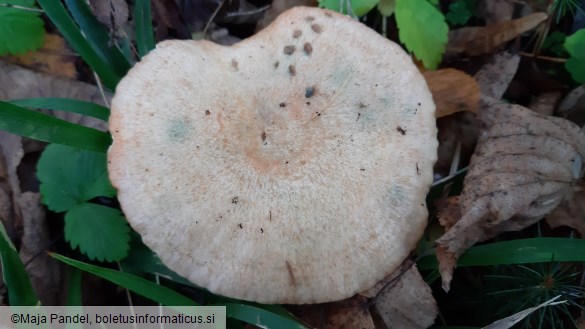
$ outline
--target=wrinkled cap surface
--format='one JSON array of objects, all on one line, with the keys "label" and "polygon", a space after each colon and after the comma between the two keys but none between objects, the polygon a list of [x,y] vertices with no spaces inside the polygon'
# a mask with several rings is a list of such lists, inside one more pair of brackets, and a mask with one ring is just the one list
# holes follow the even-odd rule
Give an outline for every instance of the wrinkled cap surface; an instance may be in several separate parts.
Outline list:
[{"label": "wrinkled cap surface", "polygon": [[204,41],[165,41],[131,70],[117,87],[110,121],[113,143],[108,153],[110,176],[128,221],[170,269],[217,294],[265,303],[313,303],[340,300],[367,289],[397,268],[420,239],[427,220],[425,197],[431,184],[437,144],[433,100],[420,73],[400,47],[354,20],[326,10],[300,7],[285,12],[271,25],[253,37],[229,48]]}]

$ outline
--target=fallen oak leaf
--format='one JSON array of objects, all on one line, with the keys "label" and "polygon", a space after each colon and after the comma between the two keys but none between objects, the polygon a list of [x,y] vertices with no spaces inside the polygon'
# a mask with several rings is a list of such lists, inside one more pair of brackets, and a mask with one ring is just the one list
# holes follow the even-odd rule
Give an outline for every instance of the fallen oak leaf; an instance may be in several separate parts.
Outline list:
[{"label": "fallen oak leaf", "polygon": [[573,186],[582,175],[582,160],[585,155],[585,133],[571,122],[563,119],[543,116],[518,105],[498,104],[486,98],[483,102],[480,118],[482,126],[477,148],[471,160],[460,201],[460,208],[462,216],[437,242],[442,249],[438,258],[443,279],[443,288],[448,292],[454,264],[453,259],[457,259],[464,251],[477,242],[491,238],[504,231],[519,230],[534,223],[549,213],[571,194]]},{"label": "fallen oak leaf", "polygon": [[466,55],[473,56],[492,52],[505,43],[534,28],[547,19],[549,17],[544,13],[534,13],[518,19],[493,24],[483,27],[466,27],[450,31],[448,42],[446,48],[447,53],[462,53]]},{"label": "fallen oak leaf", "polygon": [[480,89],[476,80],[462,71],[449,68],[435,71],[424,71],[423,75],[432,94],[436,107],[436,117],[438,118],[458,112],[465,111],[477,112],[480,96]]}]

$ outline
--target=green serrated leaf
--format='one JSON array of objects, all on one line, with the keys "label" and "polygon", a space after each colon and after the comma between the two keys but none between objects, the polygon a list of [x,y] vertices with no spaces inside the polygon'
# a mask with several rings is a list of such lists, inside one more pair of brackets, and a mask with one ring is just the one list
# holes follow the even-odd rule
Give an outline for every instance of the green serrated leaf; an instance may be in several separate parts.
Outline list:
[{"label": "green serrated leaf", "polygon": [[565,64],[565,68],[570,72],[574,80],[580,83],[585,83],[585,29],[581,29],[569,36],[565,38],[564,46],[571,56]]},{"label": "green serrated leaf", "polygon": [[578,31],[567,37],[566,37],[564,45],[566,49],[572,57],[580,59],[585,60],[585,29],[580,29]]},{"label": "green serrated leaf", "polygon": [[576,82],[581,83],[585,83],[585,60],[579,59],[571,56],[565,64],[565,68],[569,71],[572,77]]},{"label": "green serrated leaf", "polygon": [[116,209],[96,204],[88,203],[77,205],[70,209],[65,216],[65,238],[71,245],[74,249],[79,247],[80,251],[88,256],[92,260],[96,259],[100,261],[117,261],[123,259],[127,254],[129,249],[130,233],[129,227],[121,212]]},{"label": "green serrated leaf", "polygon": [[335,0],[319,0],[319,7],[325,8],[339,12],[345,14],[349,14],[348,9],[351,3],[351,11],[357,16],[362,16],[366,14],[371,10],[378,4],[379,0],[341,0],[343,1]]},{"label": "green serrated leaf", "polygon": [[448,22],[454,25],[462,25],[466,24],[471,17],[472,13],[467,6],[465,2],[461,1],[457,1],[459,2],[454,2],[449,5],[449,11],[445,16]]},{"label": "green serrated leaf", "polygon": [[33,288],[26,271],[17,251],[9,238],[1,221],[0,222],[0,260],[2,271],[2,278],[7,289],[10,305],[15,306],[33,306],[38,304],[39,300]]},{"label": "green serrated leaf", "polygon": [[35,11],[34,0],[0,0],[0,4],[7,4],[27,8],[31,8],[32,10],[7,6],[0,6],[0,55],[11,54],[19,54],[38,49],[43,45],[45,32],[42,19],[39,17],[40,13]]},{"label": "green serrated leaf", "polygon": [[37,168],[37,176],[41,182],[40,191],[44,202],[52,211],[61,212],[99,196],[114,197],[116,192],[109,182],[106,165],[106,154],[82,150],[62,145],[52,144],[47,147],[39,160]]},{"label": "green serrated leaf", "polygon": [[424,0],[396,0],[396,9],[395,14],[398,27],[400,41],[423,62],[424,66],[430,69],[436,69],[441,60],[448,37],[448,28],[444,17],[440,11],[428,2]]}]

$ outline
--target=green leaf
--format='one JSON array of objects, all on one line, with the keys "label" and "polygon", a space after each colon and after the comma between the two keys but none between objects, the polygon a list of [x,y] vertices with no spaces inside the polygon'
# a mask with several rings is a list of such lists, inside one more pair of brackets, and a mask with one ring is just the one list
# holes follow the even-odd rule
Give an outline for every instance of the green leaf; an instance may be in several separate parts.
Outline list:
[{"label": "green leaf", "polygon": [[70,11],[86,39],[95,52],[104,60],[117,75],[121,77],[125,76],[130,67],[130,65],[118,47],[114,44],[105,28],[97,19],[92,12],[85,0],[65,0],[68,10]]},{"label": "green leaf", "polygon": [[576,32],[570,36],[565,39],[564,46],[571,56],[565,64],[565,68],[570,72],[573,79],[579,83],[585,83],[585,29],[581,29]]},{"label": "green leaf", "polygon": [[113,91],[124,74],[119,74],[109,61],[109,58],[102,49],[97,50],[92,47],[99,47],[99,45],[91,44],[86,39],[82,33],[60,1],[50,0],[37,0],[47,15],[69,43],[81,56],[98,75],[101,79],[104,85],[109,89]]},{"label": "green leaf", "polygon": [[[520,264],[550,262],[551,260],[558,261],[566,261],[585,262],[585,240],[578,239],[556,238],[531,238],[500,242],[477,246],[471,248],[464,253],[458,260],[457,267]],[[421,258],[417,264],[420,270],[430,270],[438,267],[434,249],[432,255],[428,255]]]},{"label": "green leaf", "polygon": [[167,306],[197,306],[198,304],[194,301],[170,289],[134,275],[85,263],[54,253],[49,253],[50,256],[67,264],[97,276],[114,283],[135,293]]},{"label": "green leaf", "polygon": [[109,108],[93,103],[74,99],[64,98],[28,98],[30,99],[12,100],[8,102],[20,106],[38,109],[44,109],[57,110],[85,115],[106,121],[109,119]]},{"label": "green leaf", "polygon": [[111,137],[109,134],[90,128],[71,123],[51,116],[24,108],[4,101],[0,101],[0,129],[14,134],[42,141],[67,145],[85,149],[90,151],[105,152],[111,143]]},{"label": "green leaf", "polygon": [[237,319],[256,326],[258,327],[269,328],[298,329],[309,328],[301,323],[289,317],[274,313],[261,308],[246,304],[232,303],[225,304],[219,304],[226,307],[226,313],[227,317]]},{"label": "green leaf", "polygon": [[444,52],[448,37],[448,28],[444,17],[440,11],[428,2],[424,0],[396,0],[396,10],[395,14],[398,27],[400,41],[423,62],[424,66],[430,69],[436,69]]},{"label": "green leaf", "polygon": [[19,54],[38,49],[43,45],[45,32],[43,21],[39,16],[40,14],[34,6],[35,0],[0,0],[0,4],[8,4],[10,5],[31,8],[31,10],[0,5],[0,56],[8,54]]},{"label": "green leaf", "polygon": [[8,297],[11,306],[34,306],[40,303],[33,288],[26,271],[17,251],[9,238],[1,221],[0,222],[0,261],[2,270],[3,280],[8,291]]},{"label": "green leaf", "polygon": [[570,72],[572,77],[576,82],[581,83],[585,83],[585,60],[578,59],[571,56],[565,64],[565,68]]},{"label": "green leaf", "polygon": [[65,238],[71,245],[73,249],[79,247],[80,251],[85,254],[92,260],[106,261],[110,262],[122,260],[128,254],[130,237],[129,234],[130,230],[127,223],[122,214],[119,210],[101,205],[89,203],[83,203],[75,206],[68,211],[65,216]]},{"label": "green leaf", "polygon": [[[379,0],[354,0],[350,1],[346,0],[319,0],[319,6],[325,8],[339,12],[344,14],[348,14],[348,4],[352,3],[351,4],[351,9],[353,13],[357,16],[362,16],[366,14],[371,10],[378,4]],[[342,8],[339,8],[341,4]]]},{"label": "green leaf", "polygon": [[82,295],[81,284],[82,272],[78,269],[73,267],[69,269],[69,275],[67,276],[68,280],[67,299],[67,306],[82,306]]},{"label": "green leaf", "polygon": [[93,198],[100,196],[115,197],[115,190],[109,182],[106,164],[106,154],[93,152],[62,145],[52,144],[47,147],[39,160],[37,168],[37,176],[41,183],[40,190],[44,202],[52,211],[59,212],[68,210]]},{"label": "green leaf", "polygon": [[566,37],[564,45],[566,49],[572,57],[583,60],[585,60],[585,29],[581,29],[574,33],[570,36]]},{"label": "green leaf", "polygon": [[136,34],[136,41],[139,54],[142,57],[155,48],[155,42],[152,24],[151,11],[150,4],[150,0],[137,0],[135,4],[135,13],[134,11]]},{"label": "green leaf", "polygon": [[450,4],[448,13],[445,16],[448,22],[454,25],[462,25],[466,24],[471,17],[472,13],[469,9],[464,1],[458,1]]}]

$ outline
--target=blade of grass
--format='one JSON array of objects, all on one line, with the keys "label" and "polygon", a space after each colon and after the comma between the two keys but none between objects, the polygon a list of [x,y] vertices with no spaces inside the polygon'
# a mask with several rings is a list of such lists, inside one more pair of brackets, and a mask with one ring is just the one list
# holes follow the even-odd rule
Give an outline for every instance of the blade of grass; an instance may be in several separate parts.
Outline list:
[{"label": "blade of grass", "polygon": [[259,327],[266,328],[275,328],[290,329],[294,328],[296,329],[307,328],[305,325],[290,318],[274,313],[268,311],[261,308],[249,305],[236,303],[228,303],[221,306],[226,306],[226,313],[228,318],[234,318]]},{"label": "blade of grass", "polygon": [[69,265],[97,276],[123,287],[135,293],[167,306],[197,306],[198,304],[194,301],[168,288],[142,278],[131,274],[97,266],[85,263],[54,253],[49,253],[50,256]]},{"label": "blade of grass", "polygon": [[68,282],[67,299],[67,306],[82,306],[82,299],[81,282],[82,272],[78,268],[72,267],[69,270]]},{"label": "blade of grass", "polygon": [[[585,261],[585,240],[562,238],[533,238],[529,239],[524,239],[500,242],[472,247],[461,256],[458,261],[457,267],[476,266],[501,265],[536,263],[555,261],[576,261],[581,262]],[[438,267],[434,249],[431,254],[422,257],[417,264],[420,270],[430,270]]]},{"label": "blade of grass", "polygon": [[67,7],[71,13],[91,47],[107,62],[117,75],[123,77],[130,68],[130,65],[118,47],[112,43],[110,36],[105,28],[97,19],[92,12],[85,0],[65,0]]},{"label": "blade of grass", "polygon": [[15,306],[34,306],[38,304],[39,300],[32,286],[27,273],[18,253],[7,235],[3,225],[0,221],[0,261],[2,268],[3,279],[8,291],[8,296],[10,305]]},{"label": "blade of grass", "polygon": [[74,99],[62,98],[28,98],[30,99],[12,100],[9,103],[20,106],[38,109],[39,108],[64,111],[85,115],[106,121],[107,121],[110,113],[108,108],[94,103]]},{"label": "blade of grass", "polygon": [[0,100],[0,129],[14,134],[42,141],[66,145],[97,152],[106,152],[111,142],[111,136],[98,130],[78,125],[9,103]]},{"label": "blade of grass", "polygon": [[135,4],[135,13],[134,11],[136,34],[136,42],[138,50],[140,56],[143,57],[150,51],[155,48],[155,42],[152,24],[151,11],[150,4],[150,0],[137,0]]},{"label": "blade of grass", "polygon": [[92,47],[82,34],[78,26],[77,26],[60,1],[48,0],[38,0],[38,2],[47,15],[70,44],[99,76],[106,87],[113,91],[123,75],[118,74],[108,63],[108,59],[103,57],[95,50]]}]

